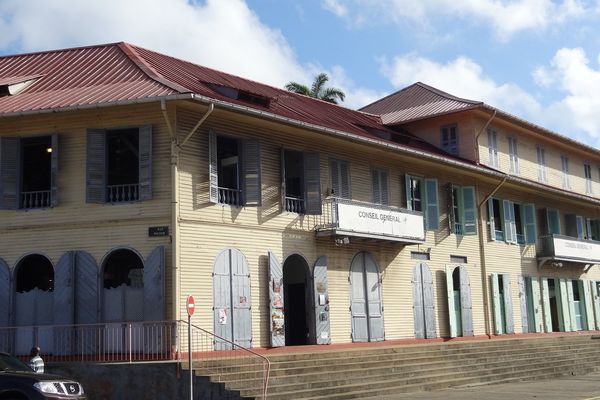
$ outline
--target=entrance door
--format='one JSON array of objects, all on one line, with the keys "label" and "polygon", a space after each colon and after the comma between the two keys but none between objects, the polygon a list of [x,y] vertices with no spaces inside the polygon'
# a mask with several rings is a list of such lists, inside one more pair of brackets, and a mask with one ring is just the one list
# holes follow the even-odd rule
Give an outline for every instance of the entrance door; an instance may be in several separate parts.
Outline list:
[{"label": "entrance door", "polygon": [[539,280],[535,277],[519,276],[519,296],[521,308],[522,324],[522,329],[523,333],[541,332],[543,329],[541,310],[539,306],[541,298]]},{"label": "entrance door", "polygon": [[491,276],[493,305],[494,307],[495,334],[514,333],[514,328],[512,308],[512,301],[509,276],[508,274],[499,274],[493,273]]},{"label": "entrance door", "polygon": [[303,257],[297,254],[293,254],[288,257],[284,263],[283,268],[283,284],[284,288],[283,295],[285,307],[284,321],[285,327],[285,345],[288,346],[309,344],[309,323],[312,319],[312,289],[310,283],[309,267]]},{"label": "entrance door", "polygon": [[412,281],[413,293],[413,307],[415,334],[415,338],[436,338],[435,309],[433,291],[433,280],[431,272],[426,263],[418,263],[413,270],[413,277]]},{"label": "entrance door", "polygon": [[451,337],[464,336],[473,336],[472,310],[471,299],[470,282],[466,268],[462,266],[446,266],[446,273],[448,308],[450,335]]},{"label": "entrance door", "polygon": [[378,267],[371,255],[366,252],[360,252],[354,258],[351,265],[350,270],[351,306],[352,330],[352,337],[354,342],[361,342],[380,341],[384,340],[382,305],[379,271]]}]

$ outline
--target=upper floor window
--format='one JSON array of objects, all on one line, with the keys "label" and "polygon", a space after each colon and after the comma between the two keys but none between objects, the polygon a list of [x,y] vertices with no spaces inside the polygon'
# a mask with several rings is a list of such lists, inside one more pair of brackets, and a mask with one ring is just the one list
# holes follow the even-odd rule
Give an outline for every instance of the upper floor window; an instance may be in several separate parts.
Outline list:
[{"label": "upper floor window", "polygon": [[508,137],[509,159],[510,163],[509,168],[510,172],[514,174],[519,174],[518,149],[517,151],[517,139],[514,137]]},{"label": "upper floor window", "polygon": [[543,235],[552,234],[560,234],[561,232],[560,215],[559,211],[555,209],[548,208],[546,209],[541,209],[540,212],[541,217],[540,220],[540,224]]},{"label": "upper floor window", "polygon": [[497,142],[497,134],[495,130],[489,128],[487,129],[488,141],[488,148],[489,162],[489,166],[497,168],[499,167],[498,147]]},{"label": "upper floor window", "polygon": [[373,203],[378,204],[385,205],[389,205],[388,177],[388,173],[386,170],[374,168],[372,171],[373,202]]},{"label": "upper floor window", "polygon": [[584,172],[586,184],[586,194],[591,195],[593,194],[592,183],[592,178],[591,165],[589,164],[584,164]]},{"label": "upper floor window", "polygon": [[90,203],[119,203],[150,199],[152,195],[152,128],[149,124],[139,127],[116,129],[87,129],[86,200]]},{"label": "upper floor window", "polygon": [[439,226],[438,195],[438,185],[436,179],[427,179],[406,175],[405,178],[407,207],[410,210],[423,212],[426,229],[433,230],[437,230]]},{"label": "upper floor window", "polygon": [[458,235],[475,235],[477,231],[476,225],[477,217],[475,193],[475,187],[465,187],[455,186],[450,184],[448,187],[448,203],[449,223],[450,231]]},{"label": "upper floor window", "polygon": [[350,184],[350,171],[348,163],[346,161],[336,160],[330,160],[330,167],[331,189],[332,190],[331,194],[336,197],[347,199],[351,199]]},{"label": "upper floor window", "polygon": [[563,177],[563,189],[570,189],[570,185],[569,166],[569,160],[567,156],[565,155],[561,155],[561,161]]},{"label": "upper floor window", "polygon": [[538,178],[539,182],[546,183],[547,181],[546,163],[545,158],[545,150],[542,146],[537,146],[537,152],[538,174]]},{"label": "upper floor window", "polygon": [[586,221],[586,237],[589,241],[590,240],[600,241],[600,219],[595,219],[587,218]]},{"label": "upper floor window", "polygon": [[447,126],[443,126],[441,129],[441,148],[445,151],[449,153],[454,155],[458,155],[458,131],[456,125],[451,125]]},{"label": "upper floor window", "polygon": [[508,243],[528,244],[535,244],[537,238],[535,214],[535,206],[532,204],[521,204],[506,200],[501,200],[494,198],[488,199],[488,217],[490,233],[490,239],[496,241],[504,241]]},{"label": "upper floor window", "polygon": [[24,138],[8,137],[0,138],[0,209],[30,209],[56,206],[58,201],[57,175],[58,171],[58,135],[53,135]]},{"label": "upper floor window", "polygon": [[209,134],[209,154],[210,198],[211,202],[239,206],[258,206],[261,202],[261,188],[260,149],[258,140],[252,139],[241,139],[216,134],[212,130]]},{"label": "upper floor window", "polygon": [[289,150],[282,150],[281,158],[282,174],[282,206],[285,211],[312,215],[321,214],[322,210],[320,180],[320,159],[318,153],[312,153]]}]

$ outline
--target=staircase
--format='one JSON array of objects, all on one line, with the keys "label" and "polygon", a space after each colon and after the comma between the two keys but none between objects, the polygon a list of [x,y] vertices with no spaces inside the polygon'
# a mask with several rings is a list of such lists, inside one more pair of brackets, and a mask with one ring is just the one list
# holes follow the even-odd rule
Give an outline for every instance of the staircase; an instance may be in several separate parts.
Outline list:
[{"label": "staircase", "polygon": [[[336,349],[325,346],[316,350],[268,354],[271,364],[268,392],[268,400],[313,399],[357,399],[463,386],[549,378],[562,375],[577,375],[591,372],[600,366],[600,337],[589,334],[487,340],[479,341],[473,340],[443,343],[439,342],[413,345],[358,346],[350,349]],[[225,388],[240,394],[243,398],[260,398],[262,372],[248,365],[238,363],[227,368],[228,373],[210,376],[211,381],[224,383]],[[239,377],[241,371],[245,371],[245,379],[232,381],[233,376]]]}]

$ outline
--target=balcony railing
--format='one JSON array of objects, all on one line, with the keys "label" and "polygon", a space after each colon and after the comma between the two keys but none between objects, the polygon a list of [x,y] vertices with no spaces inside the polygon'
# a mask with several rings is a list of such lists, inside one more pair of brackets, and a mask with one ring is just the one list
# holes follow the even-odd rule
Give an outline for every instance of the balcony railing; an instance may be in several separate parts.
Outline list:
[{"label": "balcony railing", "polygon": [[123,184],[119,185],[107,185],[107,201],[111,203],[128,202],[135,201],[139,200],[139,184]]},{"label": "balcony railing", "polygon": [[219,203],[223,204],[227,204],[237,206],[241,206],[241,190],[221,187],[218,188]]},{"label": "balcony railing", "polygon": [[318,236],[348,236],[409,243],[423,243],[425,239],[424,219],[422,213],[401,208],[337,198],[329,198],[323,201],[323,213],[315,227]]},{"label": "balcony railing", "polygon": [[566,261],[571,262],[587,264],[593,264],[600,263],[600,242],[591,240],[580,239],[561,235],[554,234],[545,236],[539,238],[538,254],[538,258],[548,260]]},{"label": "balcony railing", "polygon": [[21,192],[21,208],[26,209],[45,208],[51,205],[51,190],[45,190],[43,191],[35,191]]},{"label": "balcony railing", "polygon": [[285,211],[301,214],[305,212],[305,202],[303,198],[293,197],[289,196],[285,196]]}]

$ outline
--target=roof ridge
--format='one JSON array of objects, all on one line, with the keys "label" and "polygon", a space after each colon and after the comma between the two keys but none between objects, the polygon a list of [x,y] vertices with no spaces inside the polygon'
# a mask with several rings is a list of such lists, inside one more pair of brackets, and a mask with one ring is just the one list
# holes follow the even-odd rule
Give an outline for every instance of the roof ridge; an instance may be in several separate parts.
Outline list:
[{"label": "roof ridge", "polygon": [[120,44],[124,42],[114,42],[112,43],[98,44],[81,46],[64,48],[48,50],[33,51],[29,52],[16,54],[0,55],[0,58],[8,58],[30,56],[43,54],[60,53],[67,52],[75,50],[80,50],[105,47],[111,47]]},{"label": "roof ridge", "polygon": [[446,92],[431,86],[420,81],[410,86],[418,86],[435,94],[452,100],[474,104],[479,105],[485,103],[482,101],[477,101],[459,97]]},{"label": "roof ridge", "polygon": [[135,47],[126,42],[119,42],[115,44],[138,68],[150,78],[167,87],[180,93],[189,93],[190,90],[176,83],[169,80],[156,71],[137,51]]}]

